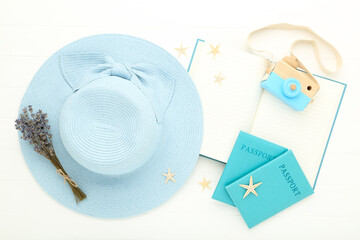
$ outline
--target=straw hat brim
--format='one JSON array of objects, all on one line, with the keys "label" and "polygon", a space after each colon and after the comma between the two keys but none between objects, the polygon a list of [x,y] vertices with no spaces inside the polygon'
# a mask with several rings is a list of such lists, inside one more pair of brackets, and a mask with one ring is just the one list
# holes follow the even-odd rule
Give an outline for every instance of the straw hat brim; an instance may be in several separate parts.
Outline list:
[{"label": "straw hat brim", "polygon": [[[75,211],[91,216],[107,218],[118,218],[141,214],[159,205],[167,200],[178,191],[188,178],[196,163],[199,155],[203,133],[203,119],[200,99],[195,86],[186,71],[175,58],[161,48],[147,41],[129,36],[113,34],[109,35],[97,35],[81,39],[66,46],[57,52],[47,60],[39,70],[30,84],[23,98],[20,109],[32,103],[34,110],[40,109],[48,114],[55,151],[64,168],[68,174],[86,194],[87,198],[77,205],[69,186],[65,185],[62,177],[58,174],[51,162],[35,152],[30,144],[20,139],[20,143],[23,154],[29,168],[36,180],[47,193],[58,202]],[[62,143],[59,132],[59,115],[64,102],[74,92],[63,78],[59,64],[59,57],[62,54],[77,53],[81,52],[98,52],[118,57],[130,63],[143,62],[149,62],[156,65],[177,79],[173,98],[166,112],[162,125],[162,133],[159,145],[151,159],[142,167],[131,173],[120,176],[110,176],[95,173],[78,164],[69,154]],[[176,183],[170,181],[165,184],[166,178],[161,174],[166,172],[169,168],[176,173],[174,177]]]}]

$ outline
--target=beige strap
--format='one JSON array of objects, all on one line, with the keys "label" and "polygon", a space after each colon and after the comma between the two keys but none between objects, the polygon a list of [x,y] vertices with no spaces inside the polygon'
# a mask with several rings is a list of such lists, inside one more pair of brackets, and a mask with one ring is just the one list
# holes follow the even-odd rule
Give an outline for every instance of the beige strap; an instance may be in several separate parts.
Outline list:
[{"label": "beige strap", "polygon": [[[319,65],[324,72],[328,74],[333,74],[337,72],[342,66],[342,60],[341,56],[335,47],[315,33],[313,30],[308,27],[283,23],[269,25],[251,32],[248,36],[247,41],[247,45],[250,50],[256,54],[261,56],[272,62],[273,60],[273,54],[268,51],[260,50],[256,49],[252,46],[251,39],[255,34],[265,30],[300,30],[305,31],[311,34],[315,37],[318,41],[314,40],[315,39],[303,39],[293,42],[290,49],[291,55],[294,55],[293,51],[298,44],[310,44],[313,46],[316,59]],[[321,42],[329,47],[333,52],[336,59],[336,70],[329,70],[322,62],[320,57],[320,53],[318,43],[319,40]]]}]

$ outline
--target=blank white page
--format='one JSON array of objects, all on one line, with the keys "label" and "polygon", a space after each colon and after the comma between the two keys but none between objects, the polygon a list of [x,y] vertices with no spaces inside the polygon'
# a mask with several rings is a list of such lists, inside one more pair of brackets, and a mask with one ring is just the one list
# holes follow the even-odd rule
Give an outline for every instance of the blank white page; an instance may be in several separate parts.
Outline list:
[{"label": "blank white page", "polygon": [[292,109],[284,103],[266,91],[263,92],[253,124],[250,133],[254,135],[291,149],[294,153],[310,184],[314,186],[322,159],[343,93],[345,85],[337,82],[318,77],[316,78],[320,85],[320,89],[314,99],[315,101],[309,105],[305,110],[299,112]]},{"label": "blank white page", "polygon": [[[238,44],[227,44],[226,41],[221,41],[219,49],[220,53],[214,58],[212,54],[208,54],[211,50],[210,44],[199,40],[189,73],[198,89],[202,103],[204,115],[204,137],[201,151],[201,155],[223,162],[227,162],[240,130],[249,132],[255,114],[262,91],[260,83],[266,70],[267,64],[265,60],[255,55],[244,52]],[[221,73],[224,78],[221,84],[215,82],[215,76]]]}]

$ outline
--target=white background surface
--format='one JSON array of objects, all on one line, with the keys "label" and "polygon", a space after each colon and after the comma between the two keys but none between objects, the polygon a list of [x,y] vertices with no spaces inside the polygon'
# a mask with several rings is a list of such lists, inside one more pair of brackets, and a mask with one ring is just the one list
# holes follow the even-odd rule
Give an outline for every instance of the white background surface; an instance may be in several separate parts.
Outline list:
[{"label": "white background surface", "polygon": [[[46,1],[34,0],[30,1],[0,0],[0,132],[0,239],[191,239],[360,239],[360,184],[359,180],[360,156],[359,150],[360,118],[359,107],[360,35],[358,24],[360,20],[357,1],[263,1],[118,1],[113,0],[91,1],[70,1],[60,0]],[[182,43],[193,48],[193,39],[213,34],[220,35],[225,31],[235,32],[244,38],[249,31],[264,25],[279,22],[286,22],[309,26],[336,46],[343,56],[344,66],[341,72],[331,78],[348,83],[348,87],[324,162],[314,195],[275,216],[249,231],[236,209],[210,199],[224,166],[222,164],[201,158],[187,183],[172,199],[161,206],[138,217],[116,220],[95,219],[72,212],[51,199],[35,182],[22,157],[13,124],[21,98],[36,71],[49,56],[64,45],[84,36],[101,33],[122,33],[135,35],[155,42],[176,54],[173,49]],[[312,72],[322,74],[312,57],[311,49],[305,47],[299,56]],[[212,181],[210,190],[201,191],[199,183],[203,176]],[[185,65],[190,57],[181,59]],[[224,26],[237,28],[224,30]]]}]

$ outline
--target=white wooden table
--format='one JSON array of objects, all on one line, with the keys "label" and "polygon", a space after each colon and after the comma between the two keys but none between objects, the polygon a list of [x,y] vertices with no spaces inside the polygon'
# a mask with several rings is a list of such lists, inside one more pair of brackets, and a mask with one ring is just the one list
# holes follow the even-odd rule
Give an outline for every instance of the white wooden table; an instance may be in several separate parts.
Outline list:
[{"label": "white wooden table", "polygon": [[[359,98],[360,34],[357,24],[360,20],[357,1],[350,2],[342,1],[302,1],[296,4],[292,1],[225,1],[123,1],[108,0],[96,1],[84,0],[78,1],[58,0],[48,1],[34,0],[30,1],[0,0],[0,7],[0,167],[0,239],[157,239],[307,239],[360,239],[360,183],[359,179],[360,159],[359,145],[360,123]],[[16,117],[21,98],[36,71],[47,58],[62,46],[84,36],[102,33],[121,33],[134,35],[153,41],[176,54],[173,49],[182,43],[192,48],[196,37],[215,37],[224,33],[234,32],[243,41],[249,31],[264,25],[279,22],[287,22],[309,26],[336,46],[344,58],[344,69],[334,79],[348,83],[348,87],[326,155],[314,195],[275,216],[249,231],[237,209],[210,199],[224,166],[220,163],[201,158],[187,183],[173,198],[158,208],[137,217],[115,220],[98,219],[74,213],[51,199],[38,185],[27,168],[22,156],[13,123]],[[313,59],[312,49],[305,47],[301,53],[305,62],[314,73],[322,73]],[[199,183],[203,176],[212,181],[210,190],[201,191]],[[185,66],[189,60],[189,56],[179,59]]]}]

